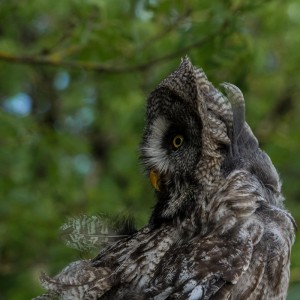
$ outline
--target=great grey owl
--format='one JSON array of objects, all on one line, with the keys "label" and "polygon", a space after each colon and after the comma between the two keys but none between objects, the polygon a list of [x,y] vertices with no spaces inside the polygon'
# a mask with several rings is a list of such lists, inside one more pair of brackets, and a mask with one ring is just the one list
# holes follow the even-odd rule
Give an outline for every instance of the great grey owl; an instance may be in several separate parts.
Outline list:
[{"label": "great grey owl", "polygon": [[73,262],[54,278],[42,275],[41,280],[48,293],[37,299],[158,299],[285,299],[289,281],[290,252],[294,239],[295,223],[290,214],[284,209],[279,176],[267,154],[260,150],[257,140],[245,120],[243,95],[237,87],[228,83],[222,84],[225,96],[211,84],[202,70],[194,67],[189,59],[184,58],[178,69],[161,82],[150,95],[147,102],[146,124],[140,150],[142,162],[155,190],[157,201],[147,226],[136,232],[104,247],[94,259]]}]

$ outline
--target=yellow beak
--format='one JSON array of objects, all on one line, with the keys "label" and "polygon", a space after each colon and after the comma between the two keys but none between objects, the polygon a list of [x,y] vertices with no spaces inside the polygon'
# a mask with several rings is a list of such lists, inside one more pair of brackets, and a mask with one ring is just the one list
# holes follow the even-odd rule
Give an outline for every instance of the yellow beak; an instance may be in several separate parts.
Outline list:
[{"label": "yellow beak", "polygon": [[160,191],[159,186],[159,175],[155,170],[151,170],[149,174],[149,177],[151,184],[155,190]]}]

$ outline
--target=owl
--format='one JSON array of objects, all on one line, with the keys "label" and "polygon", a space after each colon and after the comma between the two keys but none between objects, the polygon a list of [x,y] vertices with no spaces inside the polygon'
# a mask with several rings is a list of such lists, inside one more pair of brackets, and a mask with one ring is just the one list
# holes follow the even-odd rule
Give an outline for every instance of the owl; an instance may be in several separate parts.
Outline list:
[{"label": "owl", "polygon": [[178,69],[161,82],[148,98],[147,103],[145,128],[140,148],[140,159],[154,189],[156,203],[146,226],[106,245],[94,259],[73,262],[53,278],[43,274],[40,279],[48,293],[35,299],[152,299],[159,300],[170,299],[285,299],[289,281],[290,252],[294,239],[295,223],[292,217],[284,208],[280,179],[268,155],[261,150],[256,138],[245,120],[245,105],[242,93],[234,84],[222,83],[224,95],[210,83],[202,70],[194,67],[189,59],[184,58]]}]

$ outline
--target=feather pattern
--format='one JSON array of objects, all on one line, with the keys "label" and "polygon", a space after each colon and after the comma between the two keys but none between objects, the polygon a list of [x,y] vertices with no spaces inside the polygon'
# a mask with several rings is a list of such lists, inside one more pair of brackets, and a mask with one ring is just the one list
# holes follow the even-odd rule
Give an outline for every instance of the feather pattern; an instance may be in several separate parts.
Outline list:
[{"label": "feather pattern", "polygon": [[[145,129],[141,145],[141,160],[147,173],[157,174],[159,189],[155,190],[156,202],[148,224],[137,232],[133,231],[111,243],[106,242],[116,235],[108,228],[116,228],[104,219],[84,216],[78,219],[70,219],[61,230],[71,246],[86,249],[90,244],[103,246],[95,259],[73,262],[54,278],[43,275],[41,281],[48,293],[40,297],[57,297],[61,299],[99,299],[103,300],[148,299],[163,300],[186,299],[192,300],[285,299],[288,287],[289,277],[290,251],[295,237],[295,223],[292,216],[284,209],[280,178],[268,155],[259,149],[258,141],[245,120],[245,107],[243,94],[236,86],[224,82],[225,96],[208,81],[203,70],[195,68],[187,57],[177,69],[161,82],[148,98]],[[173,144],[179,135],[181,140],[180,146]]]},{"label": "feather pattern", "polygon": [[130,218],[126,218],[118,219],[111,217],[107,216],[103,215],[96,215],[90,216],[86,215],[82,215],[78,217],[69,217],[66,222],[60,228],[60,236],[65,242],[67,246],[76,249],[80,251],[90,251],[104,246],[108,243],[110,243],[129,235],[123,232],[133,230],[133,222]]}]

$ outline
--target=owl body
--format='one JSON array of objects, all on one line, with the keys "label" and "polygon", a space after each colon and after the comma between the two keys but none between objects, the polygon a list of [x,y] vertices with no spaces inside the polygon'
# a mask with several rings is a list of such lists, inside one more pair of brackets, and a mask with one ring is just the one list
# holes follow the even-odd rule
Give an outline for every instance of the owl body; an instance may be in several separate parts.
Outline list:
[{"label": "owl body", "polygon": [[279,177],[269,157],[259,149],[258,142],[245,120],[243,95],[238,88],[231,84],[223,84],[226,96],[217,90],[207,79],[203,71],[194,67],[188,59],[184,59],[178,69],[161,82],[148,98],[145,129],[141,145],[141,160],[154,187],[157,201],[147,226],[135,233],[105,247],[94,259],[71,264],[54,278],[42,276],[42,282],[49,293],[43,297],[54,296],[64,299],[153,299],[157,300],[172,299],[285,299],[288,288],[290,253],[294,238],[295,225],[292,217],[284,208]]}]

